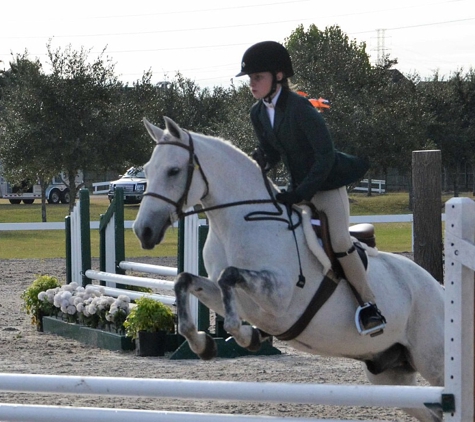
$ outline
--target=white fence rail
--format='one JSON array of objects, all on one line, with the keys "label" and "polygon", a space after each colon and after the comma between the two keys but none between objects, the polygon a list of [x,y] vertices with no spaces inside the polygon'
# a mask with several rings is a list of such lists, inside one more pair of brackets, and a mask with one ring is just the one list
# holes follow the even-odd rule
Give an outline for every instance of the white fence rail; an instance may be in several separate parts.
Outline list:
[{"label": "white fence rail", "polygon": [[104,182],[97,182],[92,184],[93,188],[93,195],[102,195],[107,194],[109,190],[109,186],[110,182],[106,181]]},{"label": "white fence rail", "polygon": [[[35,223],[0,223],[0,231],[18,231],[41,230],[64,230],[65,227],[64,222],[48,222],[44,223],[39,222]],[[395,215],[373,215],[351,216],[350,221],[351,224],[362,223],[395,223],[406,222],[413,223],[413,214],[397,214]],[[99,221],[90,221],[90,229],[99,229]],[[133,220],[124,221],[124,228],[128,229],[132,228]],[[442,214],[442,221],[445,221],[445,214]]]},{"label": "white fence rail", "polygon": [[[385,192],[385,180],[377,180],[371,179],[371,192],[378,193],[380,194]],[[364,179],[359,183],[365,185],[363,186],[358,186],[352,189],[355,191],[361,191],[368,192],[368,179]]]},{"label": "white fence rail", "polygon": [[[19,231],[42,230],[65,230],[65,222],[37,222],[35,223],[0,223],[0,231]],[[124,229],[131,229],[134,221],[132,220],[124,221]],[[90,229],[99,229],[99,221],[90,221]],[[177,227],[176,223],[173,227]]]}]

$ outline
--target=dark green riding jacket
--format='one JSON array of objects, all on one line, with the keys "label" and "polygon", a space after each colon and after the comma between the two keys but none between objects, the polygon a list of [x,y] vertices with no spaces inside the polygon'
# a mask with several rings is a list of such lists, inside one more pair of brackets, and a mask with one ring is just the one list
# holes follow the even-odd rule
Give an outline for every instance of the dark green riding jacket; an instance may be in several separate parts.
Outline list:
[{"label": "dark green riding jacket", "polygon": [[265,105],[262,100],[254,104],[251,110],[251,120],[260,145],[266,156],[267,162],[271,167],[282,160],[291,178],[291,186],[304,200],[310,200],[317,191],[336,189],[354,182],[358,180],[365,174],[369,167],[367,162],[356,157],[337,151],[334,145],[324,119],[308,100],[294,92],[284,89],[280,93],[275,109],[274,125],[272,129]]}]

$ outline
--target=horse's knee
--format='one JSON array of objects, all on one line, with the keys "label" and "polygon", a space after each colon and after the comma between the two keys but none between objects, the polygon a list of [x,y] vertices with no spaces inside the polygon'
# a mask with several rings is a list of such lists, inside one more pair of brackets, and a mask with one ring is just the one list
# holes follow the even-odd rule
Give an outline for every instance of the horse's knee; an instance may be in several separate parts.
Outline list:
[{"label": "horse's knee", "polygon": [[183,273],[178,274],[174,284],[174,290],[176,295],[177,295],[184,291],[187,291],[192,282],[192,274],[185,272],[181,272]]},{"label": "horse's knee", "polygon": [[226,288],[235,287],[237,284],[245,281],[240,272],[238,268],[231,266],[224,269],[221,273],[218,279],[218,284],[221,289]]}]

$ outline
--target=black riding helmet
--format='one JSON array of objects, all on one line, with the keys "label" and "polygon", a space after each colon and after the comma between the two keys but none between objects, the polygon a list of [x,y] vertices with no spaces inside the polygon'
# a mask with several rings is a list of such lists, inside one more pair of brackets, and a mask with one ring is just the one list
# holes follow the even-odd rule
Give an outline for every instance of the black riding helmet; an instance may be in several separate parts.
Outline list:
[{"label": "black riding helmet", "polygon": [[241,72],[236,75],[236,77],[262,72],[270,72],[275,75],[278,72],[283,72],[285,78],[289,78],[294,74],[290,57],[286,48],[279,43],[272,41],[265,41],[253,45],[246,50],[243,56],[241,64]]}]

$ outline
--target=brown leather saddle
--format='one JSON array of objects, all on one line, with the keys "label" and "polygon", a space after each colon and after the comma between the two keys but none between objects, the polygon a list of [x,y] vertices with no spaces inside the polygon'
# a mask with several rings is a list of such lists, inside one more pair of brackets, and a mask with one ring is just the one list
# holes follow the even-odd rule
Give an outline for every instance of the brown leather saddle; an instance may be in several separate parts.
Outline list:
[{"label": "brown leather saddle", "polygon": [[[317,237],[321,239],[323,248],[331,262],[333,270],[338,277],[343,277],[344,273],[332,247],[330,237],[328,221],[327,215],[323,212],[316,209],[310,202],[308,205],[312,212],[312,220],[319,220],[320,224],[318,225],[312,225]],[[361,223],[349,227],[349,234],[359,241],[354,243],[357,251],[366,268],[367,266],[367,256],[363,249],[358,243],[359,242],[363,243],[371,247],[376,247],[375,229],[373,225],[368,223]]]}]

